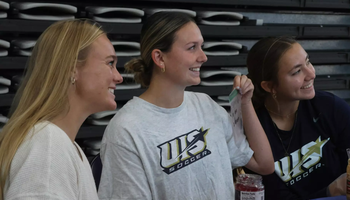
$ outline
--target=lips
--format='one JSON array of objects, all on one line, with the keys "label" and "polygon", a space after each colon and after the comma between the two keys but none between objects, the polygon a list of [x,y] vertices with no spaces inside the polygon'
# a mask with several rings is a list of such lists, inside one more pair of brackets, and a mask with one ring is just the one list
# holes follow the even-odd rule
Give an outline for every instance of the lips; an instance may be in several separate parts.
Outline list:
[{"label": "lips", "polygon": [[300,88],[302,89],[307,89],[313,86],[313,82],[312,82],[307,85]]},{"label": "lips", "polygon": [[194,68],[190,68],[190,71],[197,72],[201,71],[200,70],[200,68],[198,67]]}]

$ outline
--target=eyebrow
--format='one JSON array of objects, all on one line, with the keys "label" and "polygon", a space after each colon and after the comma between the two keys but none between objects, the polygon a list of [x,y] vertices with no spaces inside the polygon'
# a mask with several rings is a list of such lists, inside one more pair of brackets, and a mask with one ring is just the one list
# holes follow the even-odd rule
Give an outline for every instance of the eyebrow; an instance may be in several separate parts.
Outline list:
[{"label": "eyebrow", "polygon": [[203,42],[199,42],[194,41],[190,42],[189,42],[185,45],[194,44],[199,44],[203,45],[204,44],[204,40]]},{"label": "eyebrow", "polygon": [[[302,66],[302,64],[298,64],[294,66],[290,71],[292,71],[297,68]],[[309,59],[309,55],[307,53],[305,60],[306,61]]]},{"label": "eyebrow", "polygon": [[113,59],[116,63],[118,61],[118,57],[115,55],[110,55],[106,57],[105,60],[110,59],[108,58],[113,58]]},{"label": "eyebrow", "polygon": [[116,55],[110,55],[108,56],[104,59],[112,58],[117,61],[118,60]]}]

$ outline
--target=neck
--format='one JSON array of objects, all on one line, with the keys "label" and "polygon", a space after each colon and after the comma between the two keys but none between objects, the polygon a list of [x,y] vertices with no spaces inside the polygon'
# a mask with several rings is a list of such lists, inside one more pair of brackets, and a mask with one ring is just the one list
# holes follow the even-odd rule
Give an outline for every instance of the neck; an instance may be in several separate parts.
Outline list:
[{"label": "neck", "polygon": [[265,106],[269,113],[279,118],[285,119],[283,118],[289,118],[294,115],[298,108],[299,104],[299,100],[293,101],[284,102],[279,100],[276,100],[271,97],[267,97],[265,100]]},{"label": "neck", "polygon": [[71,98],[70,97],[69,102],[70,107],[68,112],[61,112],[63,113],[52,120],[50,121],[62,129],[68,136],[71,140],[73,143],[79,130],[81,126],[86,119],[91,113],[86,113],[86,109],[85,109],[81,107],[78,101]]},{"label": "neck", "polygon": [[184,97],[184,89],[186,88],[180,88],[176,86],[172,83],[171,82],[154,77],[151,82],[150,86],[149,87],[140,97],[141,98],[148,102],[160,107],[167,108],[175,108],[181,105],[183,101]]},{"label": "neck", "polygon": [[295,119],[295,114],[297,111],[299,104],[299,100],[297,101],[293,101],[287,102],[277,101],[271,97],[267,97],[265,100],[265,107],[269,113],[273,121],[277,126],[279,129],[284,130],[290,130],[293,126]]}]

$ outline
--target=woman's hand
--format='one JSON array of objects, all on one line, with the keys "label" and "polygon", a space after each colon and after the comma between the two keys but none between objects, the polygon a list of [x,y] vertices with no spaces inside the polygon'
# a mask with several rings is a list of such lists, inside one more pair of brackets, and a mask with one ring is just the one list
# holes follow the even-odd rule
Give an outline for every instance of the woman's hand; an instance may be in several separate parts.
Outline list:
[{"label": "woman's hand", "polygon": [[240,88],[240,92],[242,96],[241,100],[241,104],[244,105],[246,105],[250,103],[251,101],[252,95],[253,97],[254,86],[252,83],[252,82],[246,75],[238,76],[239,75],[235,76],[234,81],[233,87],[234,89],[239,87]]},{"label": "woman's hand", "polygon": [[332,196],[346,195],[346,186],[347,174],[345,173],[341,175],[328,186],[329,192],[331,197]]}]

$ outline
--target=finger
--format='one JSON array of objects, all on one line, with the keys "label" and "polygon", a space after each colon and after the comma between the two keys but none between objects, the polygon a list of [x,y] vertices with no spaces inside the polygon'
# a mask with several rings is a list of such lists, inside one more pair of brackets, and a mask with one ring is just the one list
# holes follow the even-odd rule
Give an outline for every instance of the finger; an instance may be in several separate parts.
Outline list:
[{"label": "finger", "polygon": [[241,75],[241,81],[244,82],[249,78],[245,75]]},{"label": "finger", "polygon": [[245,90],[249,91],[249,90],[253,89],[253,85],[251,79],[249,79],[247,78],[244,84],[244,86]]},{"label": "finger", "polygon": [[241,86],[242,94],[247,93],[245,92],[249,91],[251,83],[251,80],[244,75],[242,75],[241,80]]},{"label": "finger", "polygon": [[234,77],[233,84],[233,89],[236,89],[238,86],[240,89],[241,85],[241,76],[237,75]]},{"label": "finger", "polygon": [[245,87],[245,92],[247,93],[253,90],[254,90],[254,86],[251,80],[249,78],[246,82]]}]

